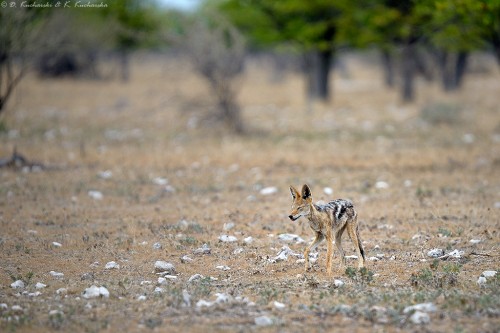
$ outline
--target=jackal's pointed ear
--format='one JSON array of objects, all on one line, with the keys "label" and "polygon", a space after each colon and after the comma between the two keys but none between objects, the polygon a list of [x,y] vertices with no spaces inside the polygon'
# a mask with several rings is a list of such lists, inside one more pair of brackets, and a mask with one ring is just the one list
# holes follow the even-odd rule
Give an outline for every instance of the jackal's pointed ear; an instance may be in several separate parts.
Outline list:
[{"label": "jackal's pointed ear", "polygon": [[300,198],[300,193],[292,186],[290,186],[290,191],[292,196],[294,200],[298,198],[299,196]]},{"label": "jackal's pointed ear", "polygon": [[311,199],[311,191],[308,185],[306,184],[304,184],[302,188],[302,198],[305,199]]}]

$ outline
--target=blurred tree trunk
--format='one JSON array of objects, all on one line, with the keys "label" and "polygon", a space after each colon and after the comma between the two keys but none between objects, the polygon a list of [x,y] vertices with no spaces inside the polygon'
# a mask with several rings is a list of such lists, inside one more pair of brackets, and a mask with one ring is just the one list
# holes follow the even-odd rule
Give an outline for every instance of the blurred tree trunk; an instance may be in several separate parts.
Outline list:
[{"label": "blurred tree trunk", "polygon": [[438,62],[441,72],[443,89],[446,91],[452,91],[457,90],[461,86],[465,72],[467,64],[468,54],[467,52],[460,52],[457,54],[451,54],[445,51],[439,54],[438,58]]},{"label": "blurred tree trunk", "polygon": [[386,50],[382,50],[382,62],[384,70],[384,81],[386,86],[391,88],[394,87],[394,65],[393,56],[390,51]]},{"label": "blurred tree trunk", "polygon": [[305,54],[304,59],[304,68],[306,79],[306,91],[309,101],[318,99],[322,101],[329,101],[330,97],[330,87],[329,82],[332,58],[334,54],[332,50],[323,51],[315,50]]},{"label": "blurred tree trunk", "polygon": [[403,102],[412,102],[414,99],[414,87],[415,65],[415,61],[414,57],[415,47],[413,41],[409,41],[403,46],[402,57],[402,92],[401,90],[402,98]]}]

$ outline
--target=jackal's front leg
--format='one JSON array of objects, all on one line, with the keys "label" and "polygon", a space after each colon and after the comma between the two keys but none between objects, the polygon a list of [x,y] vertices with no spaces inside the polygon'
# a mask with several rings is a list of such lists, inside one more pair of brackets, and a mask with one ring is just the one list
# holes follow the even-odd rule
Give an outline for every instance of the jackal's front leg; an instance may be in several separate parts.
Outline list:
[{"label": "jackal's front leg", "polygon": [[309,263],[309,255],[310,251],[315,249],[324,238],[324,236],[320,233],[316,233],[316,236],[313,242],[306,248],[304,252],[305,265],[305,269],[306,273],[310,268]]}]

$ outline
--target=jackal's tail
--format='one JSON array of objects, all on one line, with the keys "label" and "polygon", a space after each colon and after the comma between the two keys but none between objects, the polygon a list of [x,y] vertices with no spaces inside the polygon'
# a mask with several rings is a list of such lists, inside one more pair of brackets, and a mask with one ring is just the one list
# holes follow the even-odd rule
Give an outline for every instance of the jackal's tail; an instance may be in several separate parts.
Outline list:
[{"label": "jackal's tail", "polygon": [[356,228],[356,235],[358,239],[358,243],[361,255],[362,255],[364,261],[365,259],[366,261],[365,254],[362,244],[362,241],[360,237],[359,231],[359,227],[357,225]]}]

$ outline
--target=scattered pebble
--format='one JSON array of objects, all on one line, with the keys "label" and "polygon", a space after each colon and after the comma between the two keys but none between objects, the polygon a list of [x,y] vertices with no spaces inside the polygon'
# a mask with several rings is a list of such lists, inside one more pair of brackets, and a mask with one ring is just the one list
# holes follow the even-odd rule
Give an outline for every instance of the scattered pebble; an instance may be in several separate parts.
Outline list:
[{"label": "scattered pebble", "polygon": [[379,261],[380,259],[380,258],[373,256],[368,258],[366,258],[370,261]]},{"label": "scattered pebble", "polygon": [[21,306],[17,305],[13,305],[11,308],[12,311],[15,312],[22,312],[23,310]]},{"label": "scattered pebble", "polygon": [[475,139],[475,136],[473,134],[469,133],[465,134],[464,134],[462,138],[462,141],[467,144],[470,144],[474,143]]},{"label": "scattered pebble", "polygon": [[227,222],[229,223],[224,223],[223,228],[224,231],[228,231],[234,228],[235,224],[231,222]]},{"label": "scattered pebble", "polygon": [[345,283],[341,280],[337,279],[334,279],[334,285],[337,289],[338,288],[342,287]]},{"label": "scattered pebble", "polygon": [[190,283],[194,281],[199,280],[204,278],[204,276],[200,274],[196,274],[192,275],[188,280],[188,283]]},{"label": "scattered pebble", "polygon": [[152,180],[152,182],[156,185],[158,185],[163,186],[168,184],[168,179],[160,177],[157,177]]},{"label": "scattered pebble", "polygon": [[1,303],[0,306],[0,310],[6,310],[8,309],[8,305],[5,303]]},{"label": "scattered pebble", "polygon": [[163,277],[159,277],[157,281],[157,283],[161,285],[166,283],[167,281],[167,279]]},{"label": "scattered pebble", "polygon": [[480,276],[477,281],[477,284],[481,286],[485,284],[487,281],[487,280],[484,276]]},{"label": "scattered pebble", "polygon": [[182,292],[183,299],[185,306],[186,306],[190,307],[191,305],[191,296],[185,288]]},{"label": "scattered pebble", "polygon": [[444,255],[444,250],[439,248],[435,248],[430,250],[429,250],[427,254],[430,257],[436,258],[440,257]]},{"label": "scattered pebble", "polygon": [[231,300],[231,296],[223,293],[217,293],[215,294],[217,298],[216,297],[215,303],[219,303],[217,304],[223,303],[227,303]]},{"label": "scattered pebble", "polygon": [[435,305],[433,303],[429,302],[430,303],[422,303],[410,306],[405,307],[403,311],[404,315],[405,314],[409,313],[413,311],[434,312],[438,310],[437,309]]},{"label": "scattered pebble", "polygon": [[484,273],[480,274],[486,278],[494,277],[497,273],[498,272],[493,270],[487,270],[489,271],[484,271],[482,272]]},{"label": "scattered pebble", "polygon": [[102,171],[98,173],[98,177],[102,179],[108,179],[112,178],[113,174],[111,170],[104,170],[106,171]]},{"label": "scattered pebble", "polygon": [[60,288],[56,290],[56,294],[60,295],[67,294],[67,290],[68,292],[67,288]]},{"label": "scattered pebble", "polygon": [[407,180],[404,181],[404,186],[407,187],[411,187],[412,185],[412,181],[407,179]]},{"label": "scattered pebble", "polygon": [[479,239],[472,239],[471,238],[470,243],[475,244],[477,244],[481,242],[481,240]]},{"label": "scattered pebble", "polygon": [[225,235],[221,235],[219,238],[219,241],[224,242],[230,243],[238,241],[236,240],[238,239],[234,236]]},{"label": "scattered pebble", "polygon": [[185,254],[182,258],[181,256],[181,262],[184,263],[188,263],[193,261],[193,259],[186,255]]},{"label": "scattered pebble", "polygon": [[92,191],[88,191],[88,196],[95,200],[101,200],[103,199],[103,195],[100,191],[90,190]]},{"label": "scattered pebble", "polygon": [[249,237],[244,238],[244,242],[247,244],[251,244],[253,241],[253,237],[249,236]]},{"label": "scattered pebble", "polygon": [[333,195],[334,192],[332,188],[330,187],[325,187],[324,186],[323,191],[326,195]]},{"label": "scattered pebble", "polygon": [[42,289],[46,287],[46,285],[42,283],[38,282],[37,284],[36,282],[35,288],[38,289]]},{"label": "scattered pebble", "polygon": [[415,324],[426,324],[430,323],[430,317],[427,312],[416,311],[410,318],[411,322]]},{"label": "scattered pebble", "polygon": [[444,255],[439,257],[439,259],[445,259],[450,257],[454,258],[459,259],[464,255],[464,251],[461,251],[457,249],[454,250]]},{"label": "scattered pebble", "polygon": [[278,235],[278,239],[283,242],[288,243],[296,242],[294,243],[299,244],[306,242],[304,240],[299,236],[298,235],[285,233],[286,234],[282,234]]},{"label": "scattered pebble", "polygon": [[141,281],[140,284],[141,286],[145,285],[149,285],[152,284],[152,281],[148,280],[143,280],[145,281]]},{"label": "scattered pebble", "polygon": [[383,181],[377,181],[375,185],[376,188],[379,189],[387,189],[389,188],[389,184],[387,182]]},{"label": "scattered pebble", "polygon": [[90,298],[103,297],[108,298],[109,296],[109,291],[104,287],[98,287],[94,285],[93,285],[90,287],[85,289],[82,296],[87,299]]},{"label": "scattered pebble", "polygon": [[11,284],[11,287],[14,289],[21,289],[25,288],[25,283],[21,280],[17,280]]},{"label": "scattered pebble", "polygon": [[175,272],[175,268],[173,264],[163,261],[158,260],[158,261],[155,262],[154,267],[156,272],[166,272],[173,273]]},{"label": "scattered pebble", "polygon": [[56,278],[60,278],[64,277],[64,273],[52,271],[49,272],[49,273],[52,277]]},{"label": "scattered pebble", "polygon": [[285,304],[277,301],[274,301],[273,305],[275,306],[273,307],[279,310],[281,310],[285,308],[286,306]]},{"label": "scattered pebble", "polygon": [[52,242],[52,246],[55,247],[60,248],[58,247],[62,247],[62,244],[58,242]]},{"label": "scattered pebble", "polygon": [[358,256],[356,255],[349,255],[344,257],[346,258],[344,259],[358,259]]},{"label": "scattered pebble", "polygon": [[105,266],[105,269],[120,269],[120,265],[113,261],[110,261],[112,262],[108,262]]},{"label": "scattered pebble", "polygon": [[231,269],[229,266],[221,265],[215,267],[220,270],[227,271]]},{"label": "scattered pebble", "polygon": [[52,310],[50,311],[49,312],[49,316],[60,316],[64,315],[63,311],[59,310]]},{"label": "scattered pebble", "polygon": [[154,290],[154,293],[159,294],[163,293],[164,291],[164,289],[160,287],[156,287]]},{"label": "scattered pebble", "polygon": [[260,194],[263,195],[271,195],[277,193],[278,191],[277,187],[272,186],[270,187],[266,187],[260,190]]},{"label": "scattered pebble", "polygon": [[211,249],[206,243],[202,245],[202,247],[195,250],[194,249],[194,254],[209,254],[211,253]]},{"label": "scattered pebble", "polygon": [[233,252],[234,255],[236,255],[240,254],[245,250],[242,248],[236,248]]},{"label": "scattered pebble", "polygon": [[153,244],[153,249],[158,250],[162,249],[162,247],[161,243],[157,242]]},{"label": "scattered pebble", "polygon": [[144,295],[141,295],[136,299],[139,301],[144,301],[148,298]]},{"label": "scattered pebble", "polygon": [[255,318],[255,324],[258,326],[268,326],[273,325],[273,319],[267,316],[260,316]]}]

